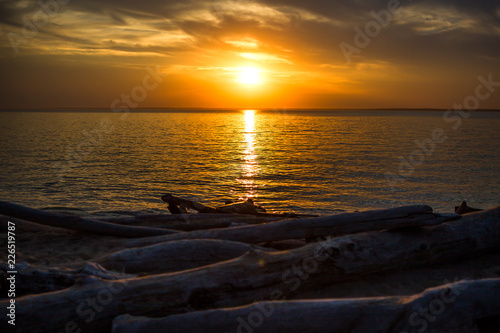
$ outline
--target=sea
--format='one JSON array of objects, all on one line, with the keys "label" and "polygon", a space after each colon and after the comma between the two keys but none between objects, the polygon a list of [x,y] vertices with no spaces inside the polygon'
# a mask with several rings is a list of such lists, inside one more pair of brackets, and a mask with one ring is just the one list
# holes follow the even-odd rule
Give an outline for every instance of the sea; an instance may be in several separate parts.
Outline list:
[{"label": "sea", "polygon": [[84,215],[104,214],[108,213],[130,215],[167,213],[166,205],[160,200],[161,195],[169,193],[213,206],[223,205],[226,200],[241,200],[251,198],[270,212],[290,212],[325,215],[414,204],[428,204],[438,212],[453,212],[456,205],[465,200],[470,206],[482,208],[497,206],[500,202],[500,112],[474,112],[461,114],[451,111],[427,110],[138,110],[128,113],[114,113],[103,110],[0,111],[0,200],[41,209],[52,209]]}]

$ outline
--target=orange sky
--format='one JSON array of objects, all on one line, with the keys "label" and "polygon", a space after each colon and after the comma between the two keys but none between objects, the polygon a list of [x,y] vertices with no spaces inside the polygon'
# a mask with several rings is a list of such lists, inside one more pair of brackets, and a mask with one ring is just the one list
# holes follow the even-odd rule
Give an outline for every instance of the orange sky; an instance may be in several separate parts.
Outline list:
[{"label": "orange sky", "polygon": [[[137,102],[137,108],[164,107],[251,108],[449,108],[474,93],[479,77],[492,74],[494,81],[500,81],[500,6],[494,1],[409,0],[365,1],[233,0],[188,1],[78,0],[48,0],[46,8],[41,8],[38,1],[24,0],[20,1],[0,1],[1,108],[108,107],[123,94],[140,93],[144,78],[148,75],[146,67],[158,68],[163,76],[162,82]],[[481,103],[480,108],[500,108],[500,98],[496,94]],[[248,84],[241,76],[242,71],[255,76],[253,84]]]}]

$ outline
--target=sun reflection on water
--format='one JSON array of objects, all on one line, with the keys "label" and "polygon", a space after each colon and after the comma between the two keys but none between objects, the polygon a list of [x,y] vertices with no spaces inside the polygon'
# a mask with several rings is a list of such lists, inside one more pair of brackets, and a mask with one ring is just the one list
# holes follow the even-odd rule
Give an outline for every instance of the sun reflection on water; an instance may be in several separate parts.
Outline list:
[{"label": "sun reflection on water", "polygon": [[242,175],[237,181],[247,190],[246,197],[256,197],[256,185],[254,179],[258,172],[257,155],[255,149],[256,142],[255,123],[255,110],[244,110],[244,123],[245,127],[244,138],[245,149],[243,155]]}]

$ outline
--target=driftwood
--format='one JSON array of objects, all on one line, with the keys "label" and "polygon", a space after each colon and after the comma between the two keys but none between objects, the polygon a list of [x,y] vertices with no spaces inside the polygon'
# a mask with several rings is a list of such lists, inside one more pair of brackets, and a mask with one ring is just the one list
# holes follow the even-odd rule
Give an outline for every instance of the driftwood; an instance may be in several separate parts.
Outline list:
[{"label": "driftwood", "polygon": [[[336,300],[286,301],[262,302],[243,307],[194,312],[161,318],[136,317],[125,315],[117,317],[113,323],[113,333],[186,332],[247,332],[265,333],[284,332],[320,332],[339,333],[350,332],[355,333],[376,332],[381,333],[404,332],[433,332],[446,333],[469,332],[500,332],[500,278],[474,281],[463,281],[430,289],[418,295],[410,297],[391,297]],[[484,331],[485,326],[492,330]]]},{"label": "driftwood", "polygon": [[[21,263],[16,266],[16,280],[17,284],[16,293],[18,297],[31,294],[36,294],[55,291],[71,287],[81,279],[93,276],[105,280],[115,280],[137,276],[124,273],[141,273],[154,274],[185,270],[208,265],[238,257],[249,251],[255,250],[270,251],[269,249],[241,243],[215,240],[189,240],[164,243],[142,248],[127,249],[94,260],[90,263],[76,263],[64,268],[55,268],[39,267],[25,263]],[[0,278],[7,276],[8,267],[7,263],[0,263]],[[3,290],[8,284],[4,281],[0,285],[0,295],[6,294],[7,289]]]},{"label": "driftwood", "polygon": [[201,213],[215,213],[248,214],[252,215],[261,212],[266,212],[262,207],[255,205],[251,199],[247,199],[245,202],[233,204],[234,203],[228,203],[227,205],[218,207],[210,207],[198,202],[174,196],[170,194],[166,194],[161,197],[161,200],[169,204],[168,208],[172,214],[181,214],[187,208],[195,210]]},{"label": "driftwood", "polygon": [[181,214],[183,209],[179,209],[178,206],[185,207],[195,210],[201,213],[221,213],[216,208],[204,205],[204,204],[174,196],[170,194],[166,194],[161,197],[161,200],[169,204],[169,209],[172,214]]},{"label": "driftwood", "polygon": [[[180,272],[113,281],[93,279],[92,283],[75,286],[58,292],[24,297],[16,300],[17,315],[22,319],[16,328],[22,331],[39,332],[80,328],[84,331],[99,332],[110,332],[112,319],[121,314],[152,316],[165,316],[177,313],[244,305],[259,300],[274,299],[278,294],[285,298],[301,291],[355,278],[374,273],[451,261],[496,250],[500,247],[500,207],[490,210],[466,215],[457,221],[432,227],[408,230],[366,233],[335,238],[319,243],[310,244],[294,250],[268,253],[257,250],[248,253],[238,258],[199,268]],[[6,317],[7,301],[0,301],[0,317]],[[6,330],[8,324],[4,320],[0,324],[0,330]],[[93,300],[95,306],[93,311],[88,299]]]},{"label": "driftwood", "polygon": [[262,246],[266,248],[270,248],[278,250],[288,250],[298,248],[303,246],[307,244],[308,243],[304,240],[299,240],[298,239],[294,240],[274,241],[262,244]]},{"label": "driftwood", "polygon": [[[134,275],[108,271],[96,263],[88,263],[77,269],[72,269],[50,268],[33,266],[26,263],[20,263],[16,265],[16,296],[20,297],[25,295],[36,294],[55,291],[67,288],[74,285],[80,281],[92,277],[104,280],[116,280],[133,277]],[[0,263],[0,278],[2,281],[0,284],[0,295],[6,295],[9,286],[5,280],[10,270],[6,263]]]},{"label": "driftwood", "polygon": [[177,233],[177,231],[157,228],[153,228],[129,226],[108,223],[84,218],[77,216],[68,216],[30,208],[8,202],[0,201],[0,214],[53,227],[80,231],[102,235],[130,238],[148,237],[153,236]]},{"label": "driftwood", "polygon": [[201,213],[218,214],[216,213],[238,214],[262,216],[275,217],[277,216],[286,218],[305,217],[317,217],[317,215],[296,214],[290,213],[275,214],[273,213],[266,213],[266,210],[262,207],[254,204],[252,199],[248,198],[245,202],[233,203],[232,201],[228,202],[224,206],[212,207],[203,204],[195,201],[189,200],[168,194],[161,196],[161,200],[169,204],[168,209],[173,214],[182,214],[186,211],[185,208],[195,210]]},{"label": "driftwood", "polygon": [[145,247],[128,249],[111,254],[95,260],[94,261],[106,268],[112,270],[129,273],[145,273],[154,274],[178,271],[204,266],[238,257],[249,251],[256,250],[271,251],[262,247],[241,243],[228,241],[210,240],[182,240],[153,245]]},{"label": "driftwood", "polygon": [[167,228],[172,230],[187,231],[210,229],[225,228],[237,224],[257,224],[275,221],[284,219],[280,216],[259,216],[249,215],[227,214],[190,214],[168,215],[163,214],[161,215],[147,215],[132,217],[106,218],[96,218],[96,220],[101,221],[126,225],[153,225],[156,227]]},{"label": "driftwood", "polygon": [[328,236],[333,236],[351,233],[398,228],[435,225],[444,222],[447,218],[432,214],[432,208],[428,206],[417,205],[396,208],[335,215],[316,218],[296,219],[291,219],[263,224],[222,229],[194,231],[180,234],[146,238],[147,239],[129,241],[126,245],[132,247],[137,247],[162,242],[185,239],[222,239],[254,244],[274,241],[296,239],[307,239]]},{"label": "driftwood", "polygon": [[473,208],[468,206],[465,200],[460,204],[460,206],[455,206],[455,213],[456,213],[461,215],[473,212],[481,211],[484,209]]}]

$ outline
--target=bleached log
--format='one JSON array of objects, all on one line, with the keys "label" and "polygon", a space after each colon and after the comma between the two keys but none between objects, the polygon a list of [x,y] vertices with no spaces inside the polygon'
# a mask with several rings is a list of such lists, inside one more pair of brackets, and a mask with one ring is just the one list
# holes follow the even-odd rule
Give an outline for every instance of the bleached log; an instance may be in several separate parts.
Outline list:
[{"label": "bleached log", "polygon": [[222,229],[196,231],[173,235],[169,235],[129,241],[126,245],[132,247],[139,247],[161,242],[185,239],[214,239],[229,240],[253,244],[274,241],[296,239],[307,239],[328,236],[333,236],[368,231],[389,229],[405,227],[426,226],[439,224],[447,219],[432,214],[432,208],[428,206],[417,205],[389,209],[375,210],[356,213],[349,213],[315,218],[291,219],[263,224]]},{"label": "bleached log", "polygon": [[307,244],[308,243],[304,240],[299,240],[298,239],[294,240],[274,241],[261,244],[266,248],[270,248],[278,250],[288,250],[298,248],[303,246]]},{"label": "bleached log", "polygon": [[68,216],[30,208],[8,202],[0,201],[0,214],[48,226],[86,232],[103,235],[130,238],[134,238],[147,237],[177,233],[177,231],[157,228],[153,228],[129,226],[108,223],[84,218],[77,216]]},{"label": "bleached log", "polygon": [[201,214],[157,215],[146,215],[133,217],[111,218],[98,218],[95,220],[113,223],[128,225],[153,225],[157,227],[166,228],[173,230],[187,231],[222,228],[228,227],[234,224],[256,224],[270,222],[284,219],[281,217],[275,217],[271,216],[267,217],[262,217],[250,215],[230,214],[205,214]]},{"label": "bleached log", "polygon": [[[255,250],[270,251],[269,249],[247,244],[227,241],[207,240],[191,240],[187,241],[177,241],[157,244],[149,247],[128,249],[121,251],[96,259],[89,263],[75,263],[65,267],[41,267],[22,262],[16,265],[16,293],[18,297],[31,294],[36,294],[55,291],[71,287],[79,280],[93,276],[106,280],[115,280],[137,276],[131,273],[156,274],[184,270],[204,266],[238,257],[249,251]],[[6,275],[9,270],[8,265],[0,262],[0,275]],[[5,284],[0,284],[0,290],[5,287]]]},{"label": "bleached log", "polygon": [[253,332],[257,333],[292,332],[362,333],[369,332],[385,333],[400,332],[434,332],[445,333],[468,332],[482,332],[481,325],[489,325],[489,332],[500,332],[500,279],[487,279],[475,281],[467,280],[430,289],[420,294],[409,297],[389,297],[334,300],[285,301],[261,302],[242,307],[193,312],[161,318],[134,317],[129,315],[118,316],[114,321],[112,333],[188,332]]},{"label": "bleached log", "polygon": [[[500,246],[500,207],[467,215],[455,222],[432,227],[413,230],[365,233],[334,238],[323,242],[310,244],[290,251],[272,252],[252,251],[238,258],[199,268],[185,271],[110,282],[98,279],[89,284],[78,285],[58,292],[19,298],[16,302],[17,315],[22,319],[16,328],[31,332],[62,331],[69,326],[81,328],[83,332],[110,332],[113,317],[123,314],[159,317],[179,313],[244,305],[259,300],[273,299],[277,293],[286,299],[300,291],[315,289],[338,282],[361,277],[365,275],[450,261],[497,250]],[[83,312],[89,308],[88,299],[94,299],[101,293],[107,293],[106,304],[99,305],[99,311]],[[0,317],[6,318],[7,301],[0,301]],[[1,321],[0,330],[7,330],[6,321]]]},{"label": "bleached log", "polygon": [[94,260],[97,263],[108,269],[129,273],[142,273],[155,274],[178,271],[204,266],[238,257],[249,251],[255,250],[268,251],[271,250],[243,243],[229,241],[211,240],[183,240],[174,242],[161,243],[150,246],[123,250]]},{"label": "bleached log", "polygon": [[[116,280],[133,277],[136,275],[125,274],[122,272],[112,272],[95,263],[88,263],[77,269],[50,268],[31,265],[23,262],[16,265],[15,270],[18,272],[15,274],[16,284],[16,296],[19,297],[26,295],[43,293],[55,291],[67,288],[74,285],[79,281],[83,279],[94,278],[98,278],[104,280]],[[7,271],[12,271],[6,263],[0,263],[0,276],[6,276],[10,275]],[[6,294],[8,284],[0,283],[1,294]]]}]

